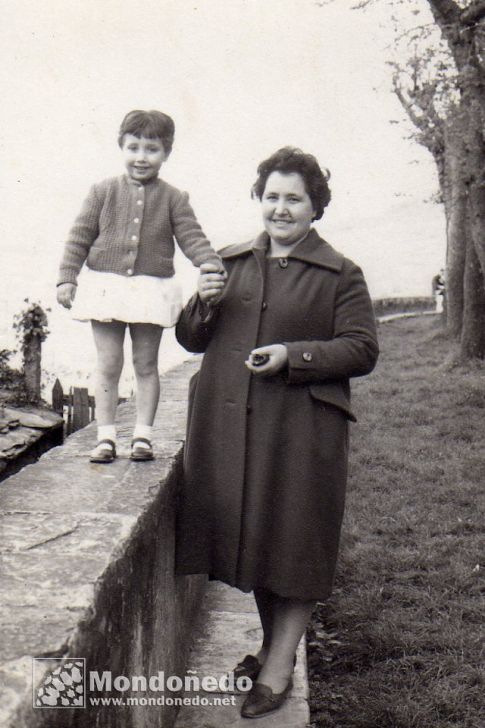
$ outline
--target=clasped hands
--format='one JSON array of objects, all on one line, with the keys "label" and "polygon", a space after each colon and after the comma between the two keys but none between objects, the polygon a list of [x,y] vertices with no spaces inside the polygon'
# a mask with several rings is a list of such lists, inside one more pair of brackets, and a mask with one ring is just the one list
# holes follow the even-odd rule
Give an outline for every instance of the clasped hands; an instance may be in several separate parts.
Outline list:
[{"label": "clasped hands", "polygon": [[221,300],[227,276],[226,271],[222,269],[214,263],[202,263],[199,269],[199,277],[197,283],[198,293],[199,297],[203,303],[210,306],[216,304]]}]

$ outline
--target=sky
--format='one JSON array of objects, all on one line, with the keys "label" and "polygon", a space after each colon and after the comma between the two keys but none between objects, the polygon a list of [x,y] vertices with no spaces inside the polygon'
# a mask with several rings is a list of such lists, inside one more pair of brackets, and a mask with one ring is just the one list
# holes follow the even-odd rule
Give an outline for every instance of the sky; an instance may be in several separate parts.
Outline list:
[{"label": "sky", "polygon": [[[342,0],[321,8],[314,0],[150,0],[135,4],[132,0],[2,0],[0,86],[3,107],[0,122],[0,187],[3,203],[2,265],[0,273],[0,304],[5,314],[0,323],[0,348],[7,320],[25,296],[55,308],[54,287],[64,239],[91,183],[124,172],[115,138],[123,115],[133,108],[158,108],[173,116],[176,126],[175,148],[161,172],[164,179],[189,192],[191,201],[209,239],[218,247],[250,238],[262,229],[258,203],[249,198],[258,163],[283,145],[291,144],[315,155],[331,172],[332,201],[317,229],[329,242],[363,266],[373,296],[428,295],[430,277],[443,265],[445,241],[442,209],[426,202],[437,189],[435,170],[428,153],[412,141],[400,107],[389,86],[389,9],[383,0],[368,12],[351,10],[352,1]],[[78,326],[56,309],[54,339],[80,336]],[[188,295],[194,286],[195,272],[179,255],[177,265]]]}]

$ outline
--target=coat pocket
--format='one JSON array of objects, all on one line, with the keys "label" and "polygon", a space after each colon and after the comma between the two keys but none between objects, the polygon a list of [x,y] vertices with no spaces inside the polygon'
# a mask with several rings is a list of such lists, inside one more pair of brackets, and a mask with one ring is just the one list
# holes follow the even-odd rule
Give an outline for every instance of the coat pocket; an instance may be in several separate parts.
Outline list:
[{"label": "coat pocket", "polygon": [[327,403],[336,407],[344,412],[349,420],[356,422],[356,418],[350,407],[350,403],[348,398],[339,382],[325,382],[327,383],[311,384],[309,386],[309,391],[312,397],[320,402]]}]

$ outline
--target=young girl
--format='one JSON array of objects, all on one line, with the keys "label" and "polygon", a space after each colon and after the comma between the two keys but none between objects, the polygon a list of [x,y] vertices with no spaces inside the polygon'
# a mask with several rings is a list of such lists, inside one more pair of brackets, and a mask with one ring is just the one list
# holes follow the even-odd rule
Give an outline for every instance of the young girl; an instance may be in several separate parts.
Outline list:
[{"label": "young girl", "polygon": [[[118,386],[123,364],[123,342],[127,325],[130,331],[137,388],[137,417],[131,448],[131,459],[150,460],[154,457],[151,442],[153,422],[159,398],[158,352],[163,328],[175,326],[182,307],[181,287],[174,279],[174,236],[182,251],[194,264],[214,273],[213,301],[217,299],[224,284],[224,270],[219,257],[206,238],[188,201],[188,195],[158,178],[159,170],[171,152],[175,130],[173,120],[163,112],[134,110],[127,114],[121,125],[118,140],[127,174],[105,180],[92,186],[68,237],[60,267],[57,298],[61,305],[70,309],[75,299],[72,318],[91,321],[98,360],[95,396],[97,412],[98,442],[90,457],[91,462],[110,463],[116,456],[115,414],[118,401]],[[85,261],[87,265],[77,292],[77,278]]]}]

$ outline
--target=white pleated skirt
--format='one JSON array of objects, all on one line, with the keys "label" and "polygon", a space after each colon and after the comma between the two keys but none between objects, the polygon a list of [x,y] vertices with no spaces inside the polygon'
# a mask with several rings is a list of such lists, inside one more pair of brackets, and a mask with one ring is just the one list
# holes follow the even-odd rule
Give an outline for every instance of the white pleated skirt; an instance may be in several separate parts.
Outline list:
[{"label": "white pleated skirt", "polygon": [[86,268],[80,274],[74,302],[71,310],[73,319],[80,321],[96,320],[104,322],[119,321],[130,323],[151,323],[166,328],[173,327],[177,322],[183,306],[182,287],[174,278],[162,278],[144,275],[124,276],[108,272],[100,272]]}]

